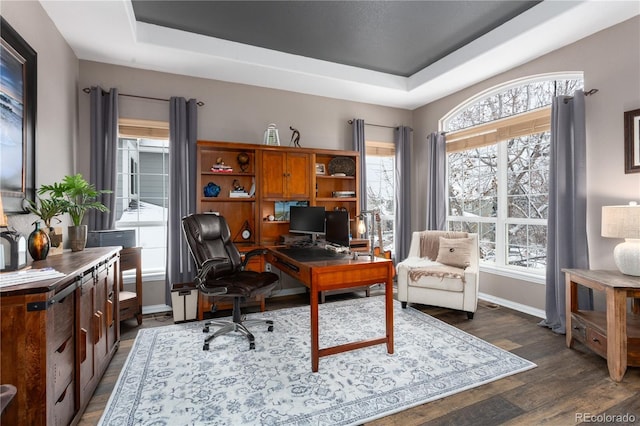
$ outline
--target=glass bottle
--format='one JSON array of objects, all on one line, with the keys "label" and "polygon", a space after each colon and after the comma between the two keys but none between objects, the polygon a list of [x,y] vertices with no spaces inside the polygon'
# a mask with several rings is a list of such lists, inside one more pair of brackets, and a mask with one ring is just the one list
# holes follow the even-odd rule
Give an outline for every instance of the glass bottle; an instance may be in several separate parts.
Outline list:
[{"label": "glass bottle", "polygon": [[50,239],[47,233],[43,231],[40,227],[40,221],[34,222],[35,228],[29,236],[28,241],[27,247],[30,254],[34,261],[39,260],[43,260],[47,257],[50,247]]}]

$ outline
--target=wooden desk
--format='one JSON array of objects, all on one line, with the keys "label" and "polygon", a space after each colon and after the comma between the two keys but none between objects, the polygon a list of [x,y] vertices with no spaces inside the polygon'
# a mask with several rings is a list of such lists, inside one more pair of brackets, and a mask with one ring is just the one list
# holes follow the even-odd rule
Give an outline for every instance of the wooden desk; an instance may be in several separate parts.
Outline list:
[{"label": "wooden desk", "polygon": [[[319,357],[325,356],[379,344],[386,343],[388,354],[394,353],[393,334],[393,264],[391,260],[379,258],[372,259],[362,256],[355,260],[348,257],[340,260],[301,262],[283,254],[276,248],[270,248],[265,256],[268,263],[299,280],[310,289],[311,339],[311,349],[312,371],[317,373],[319,366]],[[386,336],[324,348],[319,348],[319,293],[323,291],[358,287],[385,282],[385,298]]]},{"label": "wooden desk", "polygon": [[[135,317],[139,326],[142,324],[142,276],[141,253],[141,247],[133,247],[131,248],[125,248],[120,251],[120,285],[119,300],[120,310],[119,308],[120,321]],[[124,291],[122,275],[122,271],[132,269],[136,269],[136,292]]]},{"label": "wooden desk", "polygon": [[[617,382],[621,382],[628,366],[640,366],[640,307],[640,277],[625,275],[617,271],[564,269],[566,282],[566,344],[570,349],[576,339],[593,351],[606,359],[611,379]],[[606,312],[590,311],[579,310],[577,297],[578,291],[577,285],[582,285],[598,291],[604,292],[606,296]],[[632,314],[627,316],[627,298],[632,298]]]}]

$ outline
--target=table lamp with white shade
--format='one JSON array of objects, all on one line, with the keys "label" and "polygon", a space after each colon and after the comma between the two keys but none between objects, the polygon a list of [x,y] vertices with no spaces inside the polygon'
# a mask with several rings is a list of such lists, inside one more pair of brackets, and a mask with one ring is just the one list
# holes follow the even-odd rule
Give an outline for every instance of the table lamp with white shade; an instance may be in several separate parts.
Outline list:
[{"label": "table lamp with white shade", "polygon": [[635,202],[630,202],[629,205],[602,206],[602,236],[612,238],[624,238],[626,241],[617,245],[614,250],[614,260],[618,268],[623,274],[635,276],[640,276],[640,206]]}]

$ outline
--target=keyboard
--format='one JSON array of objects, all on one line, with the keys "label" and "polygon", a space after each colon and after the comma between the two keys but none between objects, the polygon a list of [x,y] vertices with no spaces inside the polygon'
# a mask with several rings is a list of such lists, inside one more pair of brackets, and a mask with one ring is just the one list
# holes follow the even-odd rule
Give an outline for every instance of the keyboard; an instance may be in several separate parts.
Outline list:
[{"label": "keyboard", "polygon": [[342,259],[348,255],[345,253],[341,253],[319,247],[292,247],[290,248],[286,248],[278,249],[279,252],[296,260],[301,261],[316,261],[338,259]]}]

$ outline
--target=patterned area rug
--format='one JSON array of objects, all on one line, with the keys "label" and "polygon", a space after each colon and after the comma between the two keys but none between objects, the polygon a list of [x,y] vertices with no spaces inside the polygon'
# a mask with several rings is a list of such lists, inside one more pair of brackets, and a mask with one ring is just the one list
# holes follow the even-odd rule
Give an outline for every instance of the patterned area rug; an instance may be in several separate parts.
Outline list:
[{"label": "patterned area rug", "polygon": [[[247,339],[235,333],[219,337],[211,341],[211,351],[202,351],[203,337],[202,324],[197,322],[140,330],[101,419],[100,425],[348,425],[372,420],[533,368],[534,364],[410,307],[404,310],[394,301],[395,354],[387,355],[385,344],[320,358],[319,373],[311,373],[309,307],[301,307],[248,315],[248,317],[273,319],[276,327],[272,333],[260,326],[252,326],[257,348],[250,351]],[[378,296],[320,305],[320,346],[325,347],[384,335],[384,297]]]}]

